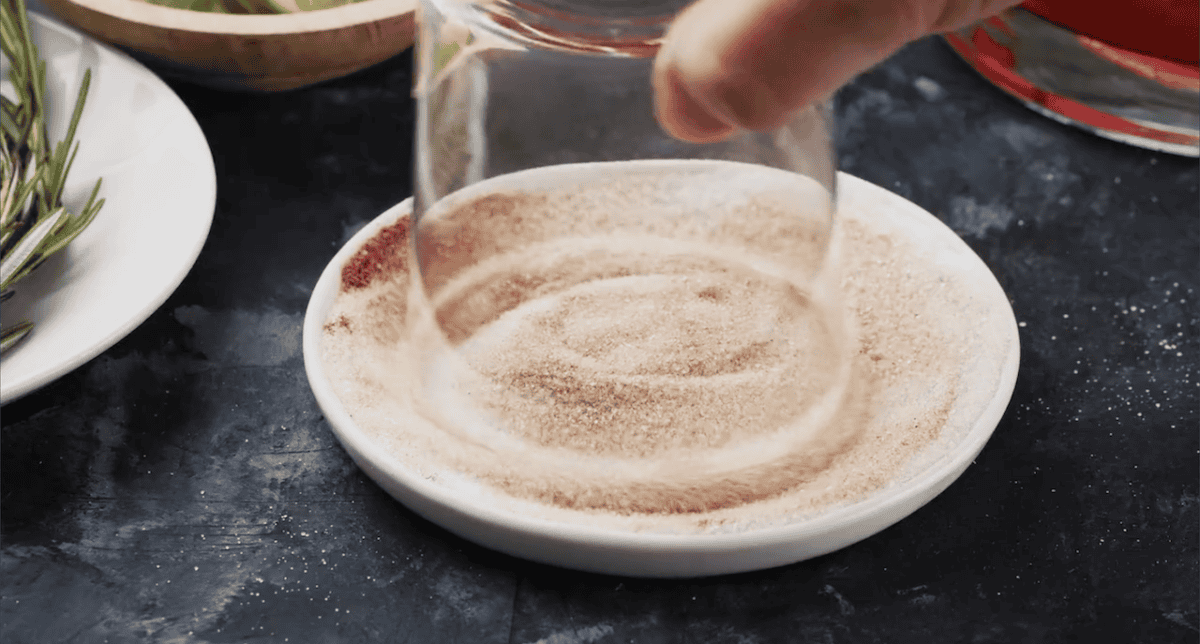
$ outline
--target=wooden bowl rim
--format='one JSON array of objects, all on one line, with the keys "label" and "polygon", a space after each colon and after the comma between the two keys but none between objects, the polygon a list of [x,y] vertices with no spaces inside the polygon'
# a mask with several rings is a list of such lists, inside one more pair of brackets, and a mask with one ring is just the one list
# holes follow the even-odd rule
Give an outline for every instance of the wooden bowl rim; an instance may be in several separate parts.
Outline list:
[{"label": "wooden bowl rim", "polygon": [[258,36],[330,31],[415,13],[417,0],[366,0],[328,9],[271,15],[236,15],[201,12],[155,5],[143,0],[43,0],[47,4],[69,4],[134,23],[166,29],[201,33]]}]

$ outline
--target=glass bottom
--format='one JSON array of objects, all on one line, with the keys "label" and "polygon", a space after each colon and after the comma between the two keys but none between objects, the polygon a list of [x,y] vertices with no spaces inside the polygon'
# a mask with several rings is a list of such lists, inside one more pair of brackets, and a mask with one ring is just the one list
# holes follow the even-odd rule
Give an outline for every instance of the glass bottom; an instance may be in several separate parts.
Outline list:
[{"label": "glass bottom", "polygon": [[551,166],[490,178],[443,198],[417,217],[414,245],[421,273],[409,304],[411,334],[422,353],[413,381],[421,415],[452,435],[517,459],[536,451],[559,471],[607,476],[619,470],[629,479],[646,481],[667,472],[728,472],[844,431],[834,423],[845,402],[851,372],[843,319],[833,292],[835,272],[827,268],[833,203],[828,188],[800,174],[751,164],[706,160],[640,160]]},{"label": "glass bottom", "polygon": [[1036,112],[1112,140],[1162,152],[1193,157],[1200,156],[1200,68],[1115,47],[1104,42],[1063,29],[1023,9],[1018,8],[944,36],[950,47],[980,74]]}]

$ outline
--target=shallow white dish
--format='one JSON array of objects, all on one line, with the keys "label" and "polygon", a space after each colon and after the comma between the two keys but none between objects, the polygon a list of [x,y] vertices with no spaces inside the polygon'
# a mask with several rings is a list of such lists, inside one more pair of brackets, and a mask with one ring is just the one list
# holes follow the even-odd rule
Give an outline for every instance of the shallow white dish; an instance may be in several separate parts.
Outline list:
[{"label": "shallow white dish", "polygon": [[[16,294],[2,306],[4,326],[26,319],[35,322],[34,330],[0,359],[0,403],[10,402],[62,376],[112,346],[139,325],[169,297],[193,265],[210,230],[216,199],[216,174],[210,150],[198,123],[175,93],[153,73],[129,57],[48,18],[31,13],[31,24],[41,56],[47,61],[48,122],[53,140],[61,140],[85,70],[92,69],[91,84],[75,140],[81,145],[66,188],[66,203],[76,207],[85,201],[97,177],[103,177],[101,196],[107,201],[91,225],[65,249],[16,286]],[[8,63],[1,71],[7,84]]]},{"label": "shallow white dish", "polygon": [[1019,341],[1016,322],[1007,297],[986,266],[953,231],[910,201],[845,173],[839,176],[839,209],[841,217],[867,223],[871,229],[911,242],[920,251],[912,256],[934,275],[932,288],[950,279],[970,299],[948,323],[962,328],[971,346],[957,373],[948,374],[961,388],[941,435],[909,460],[893,481],[851,502],[835,504],[781,522],[775,517],[740,522],[737,529],[697,533],[633,530],[579,521],[558,521],[517,511],[449,482],[455,475],[420,474],[357,424],[336,392],[322,357],[323,330],[340,288],[342,268],[353,254],[385,227],[411,214],[411,200],[398,204],[356,234],[329,264],[316,285],[306,315],[303,346],[307,373],[315,396],[340,441],[363,470],[393,496],[424,517],[472,541],[520,557],[564,567],[611,574],[651,577],[686,577],[742,572],[792,563],[825,554],[867,538],[911,514],[956,480],[982,449],[1005,411],[1014,386],[1019,362]]}]

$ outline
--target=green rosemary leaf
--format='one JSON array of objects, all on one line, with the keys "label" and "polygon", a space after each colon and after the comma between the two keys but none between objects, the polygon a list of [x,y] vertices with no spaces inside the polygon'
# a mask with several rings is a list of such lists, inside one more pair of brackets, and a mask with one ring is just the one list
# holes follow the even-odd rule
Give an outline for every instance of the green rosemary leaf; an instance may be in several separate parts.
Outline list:
[{"label": "green rosemary leaf", "polygon": [[100,188],[100,182],[98,181],[93,191],[92,196],[88,203],[78,216],[70,217],[57,234],[53,243],[42,250],[46,256],[52,255],[65,247],[72,241],[89,225],[104,203],[103,199],[95,200]]},{"label": "green rosemary leaf", "polygon": [[32,330],[33,324],[27,321],[22,321],[0,331],[0,353],[6,351],[18,342]]},{"label": "green rosemary leaf", "polygon": [[41,219],[36,225],[19,240],[0,262],[0,291],[7,290],[11,284],[22,278],[43,255],[39,252],[47,238],[54,232],[66,214],[65,209],[60,208],[50,215]]}]

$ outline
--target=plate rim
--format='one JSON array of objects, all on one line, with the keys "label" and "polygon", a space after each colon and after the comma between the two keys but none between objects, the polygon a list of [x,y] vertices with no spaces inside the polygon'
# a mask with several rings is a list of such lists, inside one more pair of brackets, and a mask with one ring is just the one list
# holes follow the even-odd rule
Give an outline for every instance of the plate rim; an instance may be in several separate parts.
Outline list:
[{"label": "plate rim", "polygon": [[[606,527],[569,524],[499,510],[452,492],[411,471],[384,449],[370,450],[375,441],[356,424],[330,385],[321,356],[322,327],[339,289],[341,268],[359,247],[382,229],[411,212],[412,197],[384,211],[346,242],[323,271],[311,295],[303,327],[303,353],[309,384],[336,437],[368,476],[408,508],[468,540],[525,559],[584,571],[643,577],[676,578],[745,572],[798,562],[852,545],[902,520],[942,492],[965,471],[986,445],[1008,406],[1015,387],[1020,359],[1020,337],[1011,304],[991,269],[957,234],[925,209],[884,188],[844,172],[838,172],[839,188],[887,194],[888,203],[922,219],[955,239],[971,260],[984,268],[1005,319],[1010,348],[997,379],[994,393],[953,453],[907,480],[901,489],[882,496],[877,489],[864,499],[826,510],[812,520],[768,526],[744,532],[683,534],[635,533]],[[640,560],[631,566],[628,560],[650,555],[668,559],[650,563]],[[554,554],[555,549],[570,548],[570,562]],[[598,555],[598,561],[579,561],[583,555]],[[815,547],[800,548],[798,542],[815,541]],[[851,533],[821,541],[836,531]]]}]

